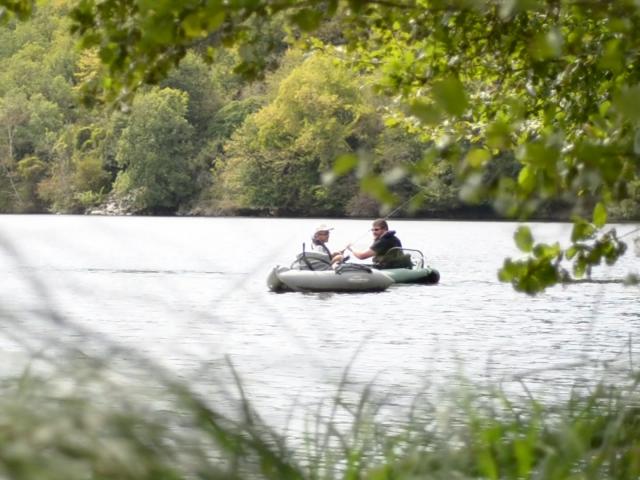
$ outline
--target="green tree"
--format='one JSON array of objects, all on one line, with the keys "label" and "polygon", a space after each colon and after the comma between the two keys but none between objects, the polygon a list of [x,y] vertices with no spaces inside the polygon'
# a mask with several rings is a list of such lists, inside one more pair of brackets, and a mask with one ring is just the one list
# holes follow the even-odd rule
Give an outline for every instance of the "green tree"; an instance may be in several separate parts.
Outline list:
[{"label": "green tree", "polygon": [[222,100],[216,91],[211,68],[204,62],[202,58],[192,53],[187,55],[176,69],[170,73],[166,81],[161,84],[167,87],[186,92],[189,100],[187,114],[187,119],[194,128],[197,135],[196,139],[202,142],[206,141],[207,135],[211,133],[211,122],[217,111],[222,105]]},{"label": "green tree", "polygon": [[3,210],[19,212],[44,211],[47,207],[39,193],[39,183],[52,176],[52,164],[59,160],[55,152],[59,140],[70,123],[78,119],[72,87],[76,51],[73,40],[68,31],[70,19],[64,14],[69,12],[61,2],[41,4],[28,22],[11,22],[0,29],[0,37],[3,44],[0,48],[0,121],[3,127],[0,136],[0,146],[6,195]]},{"label": "green tree", "polygon": [[12,211],[25,212],[41,212],[47,208],[38,193],[38,186],[40,182],[44,180],[48,169],[47,164],[36,156],[29,156],[20,160],[17,165],[18,182],[20,193],[20,203],[13,208]]},{"label": "green tree", "polygon": [[[338,155],[350,151],[366,137],[360,129],[365,118],[372,113],[364,105],[361,90],[341,64],[330,57],[318,54],[311,57],[294,70],[279,86],[278,94],[273,101],[248,118],[226,146],[225,162],[219,169],[219,183],[222,197],[238,199],[235,207],[293,214],[324,214],[340,212],[352,194],[353,182],[346,181],[332,186],[322,185],[320,172],[329,170],[333,161]],[[330,69],[332,76],[324,75]]]},{"label": "green tree", "polygon": [[[452,169],[451,165],[437,158],[428,163],[424,161],[424,152],[429,150],[432,142],[426,141],[416,132],[412,132],[393,123],[381,130],[374,149],[374,158],[377,159],[376,172],[383,173],[382,180],[369,192],[372,197],[380,196],[380,192],[390,188],[400,199],[414,199],[407,206],[406,213],[436,215],[445,212],[449,214],[463,208],[463,204],[459,199],[459,187]],[[376,215],[378,212],[370,212],[369,215]],[[428,169],[423,168],[428,165]]]},{"label": "green tree", "polygon": [[193,127],[187,122],[188,94],[173,89],[154,89],[147,93],[139,95],[134,101],[128,125],[123,131],[117,146],[117,162],[126,174],[120,180],[122,193],[133,195],[133,205],[141,211],[154,212],[165,212],[176,211],[181,203],[191,198],[194,193],[194,168],[191,162],[193,150],[192,140]]},{"label": "green tree", "polygon": [[23,202],[22,197],[19,191],[16,168],[19,154],[17,153],[21,148],[21,142],[19,138],[19,129],[28,122],[29,117],[26,106],[27,100],[25,95],[18,92],[13,96],[4,98],[0,98],[0,167],[2,171],[3,189],[2,205],[0,206],[3,211],[11,211],[11,206],[14,205],[20,206]]},{"label": "green tree", "polygon": [[[9,211],[33,212],[38,210],[42,205],[37,197],[34,180],[42,175],[43,167],[46,171],[54,157],[54,151],[57,140],[63,129],[62,114],[56,104],[47,100],[40,94],[35,94],[28,98],[26,94],[20,91],[13,91],[10,95],[0,98],[0,148],[0,162],[2,166],[2,172],[9,184],[13,199]],[[26,185],[20,185],[20,181],[25,181]],[[24,159],[25,165],[19,167]]]},{"label": "green tree", "polygon": [[[110,189],[111,177],[109,173],[105,168],[98,137],[101,133],[100,128],[70,126],[61,134],[52,150],[52,159],[48,164],[46,177],[37,183],[37,196],[46,201],[52,211],[66,213],[82,213],[95,206],[102,200]],[[35,177],[37,164],[31,159],[28,164],[31,179]]]}]

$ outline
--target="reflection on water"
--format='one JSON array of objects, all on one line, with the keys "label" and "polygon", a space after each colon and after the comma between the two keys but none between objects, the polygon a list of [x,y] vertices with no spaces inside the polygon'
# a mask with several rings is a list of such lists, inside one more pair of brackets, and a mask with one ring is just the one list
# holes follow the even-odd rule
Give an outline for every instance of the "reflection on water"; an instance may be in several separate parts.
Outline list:
[{"label": "reflection on water", "polygon": [[[116,345],[120,356],[128,350],[150,358],[203,389],[212,388],[220,378],[232,383],[225,359],[227,355],[242,378],[249,397],[276,417],[287,415],[294,401],[307,406],[333,393],[348,366],[352,388],[358,390],[370,382],[402,404],[427,384],[451,388],[462,382],[460,374],[473,383],[501,383],[508,389],[522,379],[540,395],[555,396],[578,379],[598,379],[604,362],[627,365],[637,357],[640,320],[638,289],[612,281],[639,270],[640,262],[631,250],[618,265],[595,272],[601,283],[584,283],[555,288],[535,297],[525,296],[498,282],[496,272],[506,255],[518,256],[512,243],[513,223],[410,221],[390,221],[405,245],[424,251],[428,263],[441,270],[440,285],[397,285],[384,292],[361,294],[273,294],[265,286],[266,275],[275,264],[288,265],[312,232],[317,220],[200,218],[0,216],[0,236],[16,251],[0,255],[2,282],[0,314],[12,321],[3,323],[2,352],[49,351],[72,345],[91,353],[101,351],[100,344]],[[353,241],[363,249],[370,243],[369,220],[334,220],[331,244],[338,249]],[[569,226],[561,224],[535,224],[532,230],[537,239],[569,238]],[[618,226],[618,232],[632,231],[635,226]]]}]

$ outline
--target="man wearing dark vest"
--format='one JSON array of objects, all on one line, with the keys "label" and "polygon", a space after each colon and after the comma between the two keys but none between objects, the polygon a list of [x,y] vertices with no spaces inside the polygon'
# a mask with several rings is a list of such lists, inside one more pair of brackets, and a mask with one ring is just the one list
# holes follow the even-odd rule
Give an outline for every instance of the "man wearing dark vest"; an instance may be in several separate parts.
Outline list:
[{"label": "man wearing dark vest", "polygon": [[402,243],[393,230],[390,231],[386,220],[382,219],[377,219],[373,222],[371,230],[373,234],[374,240],[373,244],[366,250],[361,252],[353,251],[350,245],[347,248],[354,256],[361,260],[373,257],[373,266],[377,268],[411,268],[411,262],[407,255],[403,254],[401,249]]}]

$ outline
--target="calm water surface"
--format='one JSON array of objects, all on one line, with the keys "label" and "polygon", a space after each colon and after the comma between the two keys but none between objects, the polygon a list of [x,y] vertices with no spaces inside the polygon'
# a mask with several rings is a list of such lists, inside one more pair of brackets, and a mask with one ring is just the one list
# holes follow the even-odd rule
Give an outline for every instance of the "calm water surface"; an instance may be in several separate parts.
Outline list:
[{"label": "calm water surface", "polygon": [[[274,264],[288,265],[318,223],[328,220],[47,216],[0,216],[0,313],[3,317],[0,344],[3,354],[19,366],[22,352],[51,352],[63,346],[74,346],[96,355],[108,347],[127,347],[110,354],[119,356],[142,355],[162,364],[176,375],[205,389],[221,378],[229,380],[227,358],[238,370],[250,399],[276,417],[297,405],[311,405],[333,393],[347,366],[354,391],[372,381],[379,391],[403,402],[428,383],[450,387],[460,382],[460,373],[472,383],[514,383],[519,375],[541,395],[553,396],[577,381],[597,378],[604,363],[629,364],[638,360],[640,324],[639,288],[613,283],[595,283],[558,287],[536,297],[528,297],[497,281],[496,272],[505,256],[517,255],[512,240],[514,223],[415,221],[389,221],[407,247],[421,249],[442,275],[439,286],[394,286],[382,293],[352,294],[273,294],[266,289],[265,278]],[[330,244],[337,249],[354,240],[363,250],[370,244],[369,220],[335,220]],[[631,249],[617,266],[596,271],[598,279],[620,278],[640,270],[640,260]],[[571,229],[565,224],[532,224],[535,239],[567,239]],[[637,225],[618,226],[619,233],[632,232]]]}]

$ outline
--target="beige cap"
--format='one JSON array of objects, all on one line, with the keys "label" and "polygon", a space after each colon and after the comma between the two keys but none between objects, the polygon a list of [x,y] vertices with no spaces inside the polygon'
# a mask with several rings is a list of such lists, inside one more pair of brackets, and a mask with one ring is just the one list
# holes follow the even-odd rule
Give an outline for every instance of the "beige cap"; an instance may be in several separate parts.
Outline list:
[{"label": "beige cap", "polygon": [[324,224],[321,224],[315,228],[315,233],[323,232],[325,231],[329,231],[333,230],[333,227],[330,227]]}]

